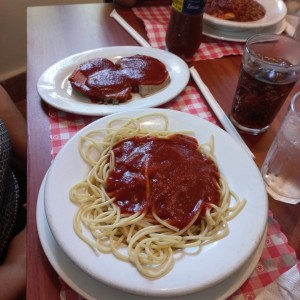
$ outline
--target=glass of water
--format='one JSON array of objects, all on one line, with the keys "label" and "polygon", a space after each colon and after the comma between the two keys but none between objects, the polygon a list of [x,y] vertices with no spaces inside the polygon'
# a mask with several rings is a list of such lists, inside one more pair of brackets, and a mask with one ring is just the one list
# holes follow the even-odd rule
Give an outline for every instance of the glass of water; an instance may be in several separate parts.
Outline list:
[{"label": "glass of water", "polygon": [[263,164],[261,171],[268,193],[275,199],[281,201],[294,204],[300,202],[300,91],[292,98],[289,109],[273,142]]}]

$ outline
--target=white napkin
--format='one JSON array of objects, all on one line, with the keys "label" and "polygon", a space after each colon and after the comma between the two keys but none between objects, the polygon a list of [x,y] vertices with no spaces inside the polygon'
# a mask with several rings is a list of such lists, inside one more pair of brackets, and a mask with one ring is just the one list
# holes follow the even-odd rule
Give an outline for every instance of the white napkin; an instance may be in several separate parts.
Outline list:
[{"label": "white napkin", "polygon": [[255,300],[274,300],[272,299],[281,300],[300,300],[300,274],[296,264],[295,266],[290,269],[280,276],[278,279],[267,286],[258,294]]},{"label": "white napkin", "polygon": [[121,15],[119,15],[115,9],[111,12],[110,16],[116,20],[134,39],[142,46],[145,47],[151,47],[151,45],[135,30],[132,26],[128,24],[126,20],[121,17]]},{"label": "white napkin", "polygon": [[299,17],[292,15],[287,15],[286,18],[286,26],[285,31],[289,36],[293,37],[295,32],[296,27],[298,23]]}]

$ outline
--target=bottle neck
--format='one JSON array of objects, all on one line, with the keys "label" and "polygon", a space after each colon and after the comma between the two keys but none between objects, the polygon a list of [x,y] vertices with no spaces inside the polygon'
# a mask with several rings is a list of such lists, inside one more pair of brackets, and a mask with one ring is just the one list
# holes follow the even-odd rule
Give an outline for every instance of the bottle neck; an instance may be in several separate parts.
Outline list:
[{"label": "bottle neck", "polygon": [[193,15],[203,14],[205,8],[206,0],[173,0],[172,3],[172,8],[177,11],[184,14]]}]

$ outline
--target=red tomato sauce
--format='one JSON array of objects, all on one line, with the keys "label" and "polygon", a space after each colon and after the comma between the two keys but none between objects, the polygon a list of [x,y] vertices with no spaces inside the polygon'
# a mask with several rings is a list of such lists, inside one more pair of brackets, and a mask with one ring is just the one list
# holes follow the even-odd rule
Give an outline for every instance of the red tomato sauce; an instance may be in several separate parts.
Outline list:
[{"label": "red tomato sauce", "polygon": [[149,216],[153,211],[162,219],[176,228],[181,229],[188,225],[198,213],[203,214],[210,203],[218,205],[220,201],[220,191],[218,185],[220,177],[218,169],[215,163],[210,159],[199,151],[197,140],[191,137],[179,134],[175,134],[168,138],[163,138],[145,137],[141,138],[135,137],[125,140],[117,144],[113,149],[115,156],[115,168],[111,171],[107,180],[107,187],[106,189],[110,196],[115,197],[115,204],[120,207],[121,212],[127,214],[132,214],[136,212],[146,212]]}]

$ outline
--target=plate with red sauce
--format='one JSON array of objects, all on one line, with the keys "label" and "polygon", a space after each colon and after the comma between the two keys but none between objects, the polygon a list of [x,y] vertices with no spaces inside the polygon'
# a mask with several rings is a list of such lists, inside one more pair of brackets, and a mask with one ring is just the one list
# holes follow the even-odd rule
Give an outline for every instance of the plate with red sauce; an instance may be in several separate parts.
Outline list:
[{"label": "plate with red sauce", "polygon": [[[263,238],[267,219],[268,203],[264,184],[259,171],[255,163],[240,145],[227,133],[217,126],[196,116],[174,110],[150,108],[128,111],[110,115],[97,120],[84,128],[71,138],[58,154],[52,164],[47,176],[44,198],[46,217],[52,234],[55,240],[70,260],[87,275],[95,280],[112,288],[139,296],[158,297],[166,297],[181,296],[200,292],[218,285],[232,276],[246,264],[256,252]],[[95,129],[106,127],[111,120],[121,117],[139,117],[143,115],[151,115],[157,113],[163,114],[168,118],[170,131],[186,130],[194,132],[194,136],[200,144],[209,142],[213,134],[215,142],[215,153],[219,170],[228,182],[230,187],[238,196],[247,200],[246,204],[242,210],[233,220],[229,221],[229,234],[222,239],[206,245],[200,249],[190,249],[176,253],[174,265],[169,273],[157,279],[150,279],[141,275],[134,266],[119,260],[111,254],[97,254],[79,238],[73,230],[72,221],[78,207],[69,200],[69,191],[74,184],[86,178],[89,169],[80,156],[78,149],[79,140],[81,136]],[[161,121],[156,115],[147,119],[146,126],[159,126]]]},{"label": "plate with red sauce", "polygon": [[[260,18],[256,20],[252,21],[237,21],[226,19],[221,18],[213,16],[205,12],[203,18],[204,23],[210,26],[223,31],[239,31],[253,29],[257,29],[271,26],[276,24],[282,21],[286,16],[287,12],[287,8],[283,0],[256,0],[256,2],[264,8],[265,14]],[[241,9],[240,14],[246,13],[247,9]],[[241,3],[246,3],[242,5],[247,5],[248,1],[246,0],[242,0]],[[240,15],[241,19],[248,16],[244,16]],[[219,1],[213,1],[217,3]],[[249,15],[248,11],[246,15]]]},{"label": "plate with red sauce", "polygon": [[[48,259],[52,266],[63,281],[76,292],[87,300],[105,300],[109,299],[128,300],[157,300],[157,297],[133,295],[118,289],[113,288],[96,280],[90,276],[75,264],[63,251],[54,238],[50,230],[45,213],[44,201],[45,183],[47,177],[47,173],[40,187],[37,203],[37,209],[36,213],[38,234],[41,242],[42,247]],[[232,275],[220,283],[211,287],[189,295],[181,296],[177,296],[175,300],[225,300],[237,290],[248,279],[255,268],[261,256],[265,244],[266,232],[257,249],[252,257],[240,268]]]},{"label": "plate with red sauce", "polygon": [[[150,48],[135,46],[119,46],[117,47],[111,47],[95,49],[79,53],[68,57],[56,63],[48,68],[40,77],[37,84],[37,89],[41,97],[45,102],[54,107],[63,111],[82,115],[97,116],[103,116],[114,113],[135,109],[153,107],[161,105],[169,101],[178,95],[186,86],[189,80],[190,73],[187,64],[179,57],[169,52],[162,50],[149,47]],[[124,57],[129,57],[136,55],[140,55],[149,56],[157,59],[165,65],[170,77],[170,82],[164,87],[156,92],[143,97],[136,93],[132,93],[132,98],[123,103],[117,104],[99,104],[76,92],[72,87],[68,79],[72,72],[76,69],[83,63],[96,58],[104,58],[114,62]]]}]

